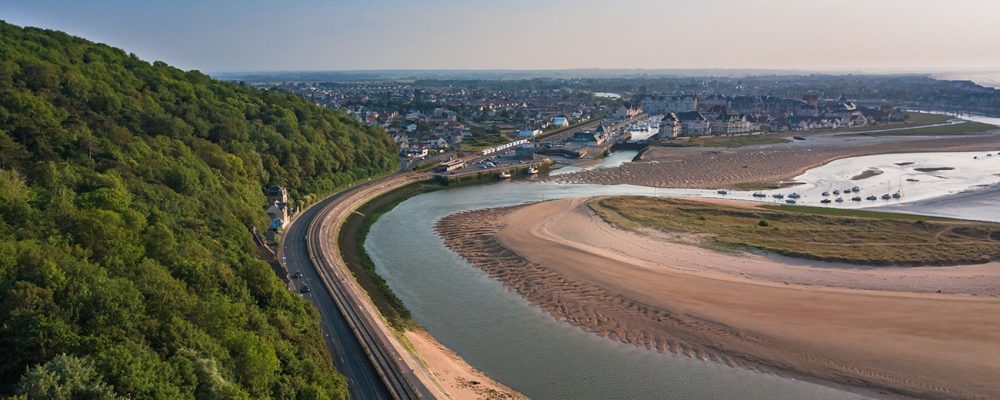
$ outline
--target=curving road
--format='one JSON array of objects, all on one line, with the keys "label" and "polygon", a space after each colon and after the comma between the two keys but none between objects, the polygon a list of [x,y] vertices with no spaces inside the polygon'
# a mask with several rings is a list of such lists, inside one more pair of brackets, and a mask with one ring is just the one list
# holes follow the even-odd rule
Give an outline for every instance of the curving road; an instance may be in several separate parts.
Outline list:
[{"label": "curving road", "polygon": [[[416,173],[400,173],[355,186],[325,198],[302,213],[287,230],[280,252],[282,260],[291,276],[301,273],[301,277],[293,280],[294,289],[315,305],[321,316],[322,329],[336,366],[347,377],[350,396],[357,399],[431,399],[446,396],[435,389],[432,378],[422,370],[418,372],[419,361],[407,353],[372,302],[354,280],[343,259],[334,239],[343,223],[359,206],[384,193],[417,181],[428,179],[427,175]],[[307,286],[312,290],[303,293],[302,288]]]},{"label": "curving road", "polygon": [[311,302],[319,312],[324,339],[333,357],[336,368],[347,377],[349,394],[351,399],[387,399],[392,397],[345,318],[326,289],[318,273],[309,256],[307,236],[311,223],[325,206],[349,194],[350,189],[329,197],[304,211],[287,230],[281,249],[284,264],[291,276],[300,271],[304,276],[291,282],[296,292],[306,285],[311,289],[310,293],[302,294],[303,298]]}]

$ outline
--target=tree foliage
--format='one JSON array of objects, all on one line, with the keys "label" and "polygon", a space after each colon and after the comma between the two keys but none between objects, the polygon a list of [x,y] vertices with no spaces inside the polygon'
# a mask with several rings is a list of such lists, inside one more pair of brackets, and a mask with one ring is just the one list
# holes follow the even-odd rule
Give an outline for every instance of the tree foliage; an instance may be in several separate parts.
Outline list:
[{"label": "tree foliage", "polygon": [[333,369],[312,307],[285,289],[266,264],[257,260],[247,225],[265,225],[263,187],[273,184],[288,186],[293,196],[322,193],[397,167],[392,142],[383,132],[361,126],[342,113],[322,109],[286,93],[264,92],[237,84],[216,81],[196,71],[181,71],[159,62],[150,64],[122,51],[57,32],[0,24],[0,350],[0,395],[24,394],[36,398],[345,398],[345,380]]}]

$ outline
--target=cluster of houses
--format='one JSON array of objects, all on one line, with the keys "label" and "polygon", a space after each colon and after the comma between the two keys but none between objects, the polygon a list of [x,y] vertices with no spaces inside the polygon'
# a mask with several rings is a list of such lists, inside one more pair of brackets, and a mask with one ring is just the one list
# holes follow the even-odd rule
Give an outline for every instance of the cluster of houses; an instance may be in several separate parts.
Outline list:
[{"label": "cluster of houses", "polygon": [[431,152],[441,151],[458,145],[466,138],[472,135],[470,128],[465,124],[459,122],[457,112],[444,108],[435,108],[430,112],[410,111],[404,114],[394,111],[376,111],[361,107],[347,109],[348,114],[352,115],[361,122],[371,126],[379,126],[384,128],[390,135],[403,155],[415,158],[425,157]]},{"label": "cluster of houses", "polygon": [[508,138],[529,138],[548,128],[567,126],[572,122],[587,121],[593,115],[607,113],[606,105],[587,96],[575,96],[574,92],[560,89],[543,89],[494,86],[468,87],[444,83],[438,86],[432,86],[393,82],[340,83],[334,82],[284,83],[270,86],[293,92],[320,105],[343,110],[364,124],[383,127],[395,140],[402,153],[413,155],[444,150],[456,146],[472,137],[492,134],[497,131],[504,132]]},{"label": "cluster of houses", "polygon": [[762,130],[756,118],[750,114],[731,114],[725,111],[715,114],[696,111],[685,111],[681,112],[670,112],[666,113],[660,124],[660,137],[716,135],[745,134]]},{"label": "cluster of houses", "polygon": [[[381,126],[390,134],[403,155],[413,158],[425,157],[434,152],[440,152],[456,147],[474,135],[474,128],[481,125],[474,122],[460,123],[458,113],[443,107],[434,109],[429,113],[411,111],[402,116],[397,112],[384,112],[356,109],[348,109],[348,113],[355,116],[358,120],[372,126]],[[569,126],[571,120],[581,122],[589,119],[588,115],[578,110],[569,113],[556,115],[540,114],[529,123],[525,123],[518,129],[509,124],[488,126],[507,131],[510,139],[529,139],[543,133],[544,129]]]},{"label": "cluster of houses", "polygon": [[486,84],[465,86],[444,82],[439,85],[424,83],[418,85],[402,82],[388,81],[355,83],[339,82],[302,82],[260,83],[262,87],[279,89],[295,93],[319,105],[342,110],[366,125],[382,127],[395,141],[401,154],[416,158],[443,151],[480,138],[503,133],[508,140],[529,139],[545,131],[587,121],[597,114],[624,119],[640,113],[639,107],[624,106],[615,111],[610,102],[564,87],[542,88]]},{"label": "cluster of houses", "polygon": [[806,95],[800,100],[768,96],[726,96],[717,94],[703,95],[681,94],[677,95],[652,95],[643,97],[639,102],[641,108],[649,113],[665,115],[660,125],[660,137],[741,134],[755,132],[803,131],[817,129],[828,129],[861,126],[877,123],[906,120],[905,113],[898,110],[864,107],[842,97],[835,100],[824,100],[815,95]]}]

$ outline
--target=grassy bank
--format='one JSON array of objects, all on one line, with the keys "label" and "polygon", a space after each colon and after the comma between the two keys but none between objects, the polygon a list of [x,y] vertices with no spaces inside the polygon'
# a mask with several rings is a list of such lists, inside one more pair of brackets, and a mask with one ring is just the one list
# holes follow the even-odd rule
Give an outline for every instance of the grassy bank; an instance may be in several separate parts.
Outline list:
[{"label": "grassy bank", "polygon": [[385,194],[363,205],[345,221],[338,236],[338,245],[347,266],[382,314],[393,328],[401,332],[418,327],[409,312],[381,276],[376,273],[374,264],[364,247],[364,243],[371,227],[380,217],[408,198],[426,192],[443,188],[442,186],[431,183],[420,182],[402,187]]},{"label": "grassy bank", "polygon": [[840,133],[861,132],[886,129],[909,128],[914,128],[929,125],[944,124],[953,117],[939,114],[912,112],[907,112],[908,119],[903,122],[898,122],[875,125],[870,125],[855,127],[834,129],[827,132]]},{"label": "grassy bank", "polygon": [[592,201],[589,205],[608,222],[626,229],[649,227],[676,235],[678,240],[720,250],[738,250],[755,249],[794,257],[869,265],[950,265],[980,263],[1000,259],[1000,225],[878,212],[792,206],[744,207],[688,200],[639,197],[615,197]]},{"label": "grassy bank", "polygon": [[998,130],[1000,130],[1000,127],[988,124],[971,121],[967,121],[963,123],[935,126],[922,127],[909,129],[879,132],[861,133],[866,136],[917,136],[940,135],[957,135],[981,133]]},{"label": "grassy bank", "polygon": [[771,134],[758,134],[754,135],[722,136],[702,137],[692,141],[706,147],[737,148],[741,147],[757,145],[780,144],[789,142],[789,139]]},{"label": "grassy bank", "polygon": [[849,209],[825,207],[790,205],[761,205],[760,208],[785,212],[844,217],[856,217],[915,222],[924,221],[934,221],[958,223],[962,221],[946,218],[910,214],[873,211],[858,209]]}]

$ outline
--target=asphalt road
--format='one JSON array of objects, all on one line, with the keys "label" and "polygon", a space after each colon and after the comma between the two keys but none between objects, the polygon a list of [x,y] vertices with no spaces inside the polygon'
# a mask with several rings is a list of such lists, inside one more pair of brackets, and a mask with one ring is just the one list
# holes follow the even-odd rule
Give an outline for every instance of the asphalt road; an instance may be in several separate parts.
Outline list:
[{"label": "asphalt road", "polygon": [[327,198],[302,213],[286,233],[283,243],[283,260],[290,276],[300,271],[304,276],[291,280],[297,292],[306,284],[311,289],[311,293],[299,294],[314,305],[319,312],[324,339],[332,355],[336,368],[347,377],[349,394],[351,399],[388,399],[392,397],[342,314],[328,293],[308,255],[306,236],[310,224],[325,205],[342,197],[349,190]]}]

